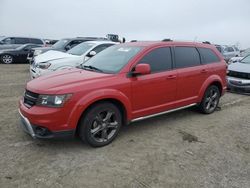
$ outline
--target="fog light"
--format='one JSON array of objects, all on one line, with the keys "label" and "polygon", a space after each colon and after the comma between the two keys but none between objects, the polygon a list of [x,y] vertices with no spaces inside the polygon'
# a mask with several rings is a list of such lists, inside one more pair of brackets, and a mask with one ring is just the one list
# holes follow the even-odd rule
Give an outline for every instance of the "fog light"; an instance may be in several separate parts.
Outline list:
[{"label": "fog light", "polygon": [[42,136],[46,136],[44,135],[48,134],[49,130],[47,128],[41,127],[37,127],[35,132],[36,132],[37,135]]}]

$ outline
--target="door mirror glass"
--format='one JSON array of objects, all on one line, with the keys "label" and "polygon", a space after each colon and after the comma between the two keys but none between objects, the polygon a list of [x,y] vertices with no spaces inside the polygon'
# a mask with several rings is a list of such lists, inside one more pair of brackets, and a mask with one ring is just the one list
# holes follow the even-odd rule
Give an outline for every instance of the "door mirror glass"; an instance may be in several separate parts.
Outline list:
[{"label": "door mirror glass", "polygon": [[133,72],[131,73],[134,75],[141,75],[150,74],[151,70],[150,65],[148,64],[137,64],[135,67]]},{"label": "door mirror glass", "polygon": [[97,53],[95,51],[91,51],[90,53],[89,51],[88,57],[92,57],[96,55]]}]

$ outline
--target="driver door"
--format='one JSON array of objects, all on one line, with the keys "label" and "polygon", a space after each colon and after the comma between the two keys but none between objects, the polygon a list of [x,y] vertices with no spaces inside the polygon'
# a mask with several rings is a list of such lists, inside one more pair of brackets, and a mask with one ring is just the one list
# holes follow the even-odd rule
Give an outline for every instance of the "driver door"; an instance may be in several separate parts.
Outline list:
[{"label": "driver door", "polygon": [[173,108],[174,108],[174,103],[176,96],[177,72],[172,69],[172,58],[171,51],[170,47],[163,47],[154,49],[145,55],[137,64],[149,64],[151,68],[151,73],[144,75],[139,75],[131,78],[132,92],[132,102],[133,114],[134,118],[156,113]]}]

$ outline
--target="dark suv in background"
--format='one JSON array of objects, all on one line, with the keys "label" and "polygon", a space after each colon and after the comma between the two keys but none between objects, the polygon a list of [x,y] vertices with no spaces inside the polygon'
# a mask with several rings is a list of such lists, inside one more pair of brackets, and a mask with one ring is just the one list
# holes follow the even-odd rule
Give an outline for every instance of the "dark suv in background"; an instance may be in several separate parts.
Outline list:
[{"label": "dark suv in background", "polygon": [[41,39],[37,38],[21,37],[9,37],[3,36],[1,37],[0,38],[0,50],[3,49],[13,49],[18,47],[24,44],[32,44],[41,45],[45,45],[45,42]]}]

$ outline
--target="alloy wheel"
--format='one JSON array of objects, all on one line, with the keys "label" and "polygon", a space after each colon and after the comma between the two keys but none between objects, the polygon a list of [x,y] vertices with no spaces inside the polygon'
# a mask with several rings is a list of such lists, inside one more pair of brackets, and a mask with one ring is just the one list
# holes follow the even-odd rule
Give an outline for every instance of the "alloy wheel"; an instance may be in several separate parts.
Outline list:
[{"label": "alloy wheel", "polygon": [[113,137],[117,130],[118,126],[118,122],[116,119],[116,117],[115,112],[114,112],[110,110],[105,110],[107,111],[103,111],[97,114],[92,123],[91,129],[90,130],[92,138],[97,142],[106,142]]},{"label": "alloy wheel", "polygon": [[11,64],[13,61],[13,60],[12,56],[8,55],[3,55],[2,58],[3,63],[7,64]]}]

